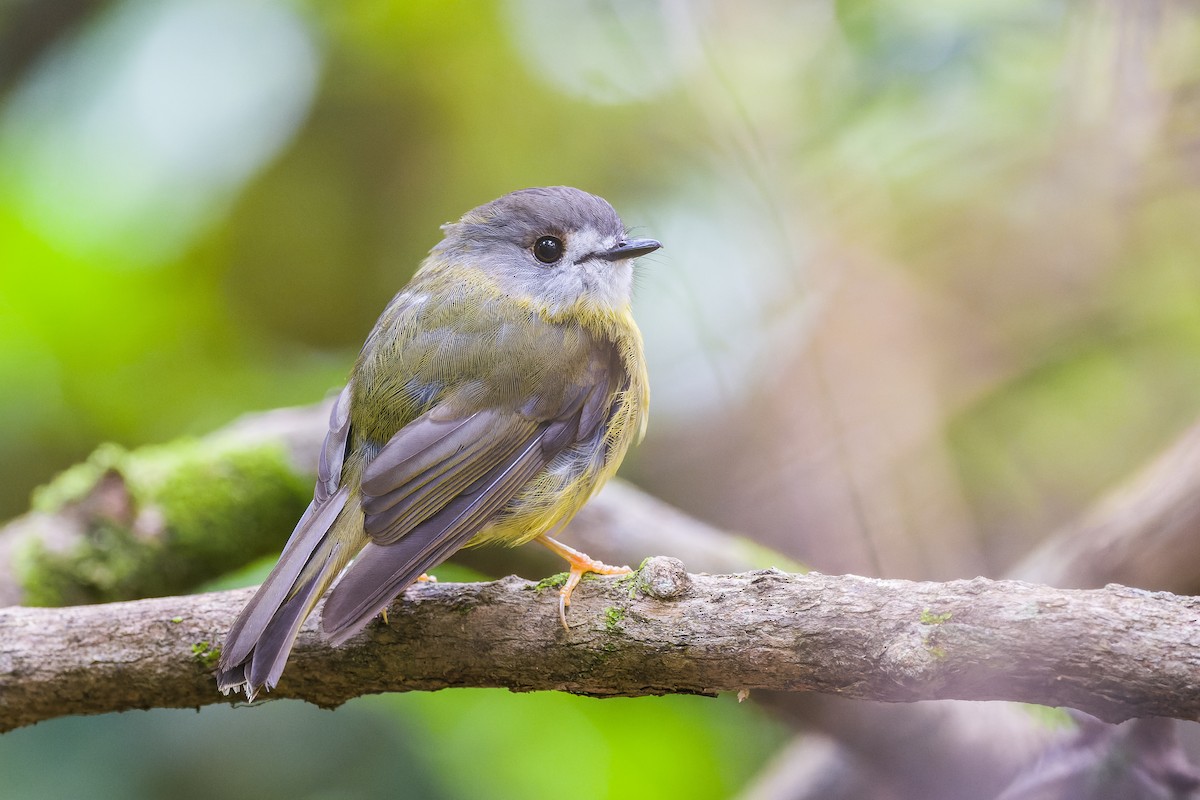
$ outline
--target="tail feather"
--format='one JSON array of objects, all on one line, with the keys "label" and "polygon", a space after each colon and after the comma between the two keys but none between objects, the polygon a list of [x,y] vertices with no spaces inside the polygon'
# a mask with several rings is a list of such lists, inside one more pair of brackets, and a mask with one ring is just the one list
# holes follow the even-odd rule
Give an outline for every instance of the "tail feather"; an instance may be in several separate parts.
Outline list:
[{"label": "tail feather", "polygon": [[248,691],[263,687],[269,690],[277,684],[301,626],[336,574],[335,566],[338,560],[339,544],[334,543],[319,569],[296,593],[283,603],[268,623],[255,645],[249,664],[246,686]]},{"label": "tail feather", "polygon": [[237,665],[248,657],[262,631],[293,589],[298,578],[312,555],[318,548],[344,506],[349,493],[347,489],[343,489],[320,505],[314,500],[295,528],[276,565],[254,596],[238,616],[226,638],[222,651],[221,665]]},{"label": "tail feather", "polygon": [[323,593],[356,549],[335,535],[339,519],[346,519],[349,490],[344,487],[323,502],[315,501],[301,519],[273,570],[235,621],[223,645],[216,675],[218,686],[225,694],[242,689],[250,701],[263,688],[270,689],[276,685],[301,625]]}]

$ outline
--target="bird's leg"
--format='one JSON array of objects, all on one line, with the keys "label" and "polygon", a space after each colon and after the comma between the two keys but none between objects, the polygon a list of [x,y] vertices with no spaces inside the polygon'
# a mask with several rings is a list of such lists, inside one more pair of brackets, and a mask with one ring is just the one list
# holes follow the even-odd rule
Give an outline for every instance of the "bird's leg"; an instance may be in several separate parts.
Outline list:
[{"label": "bird's leg", "polygon": [[632,569],[627,566],[612,566],[596,560],[581,552],[562,543],[547,535],[541,535],[536,540],[567,561],[570,566],[570,571],[566,582],[559,592],[559,613],[564,629],[569,630],[566,619],[566,609],[570,604],[571,594],[585,573],[590,572],[609,575],[632,573]]}]

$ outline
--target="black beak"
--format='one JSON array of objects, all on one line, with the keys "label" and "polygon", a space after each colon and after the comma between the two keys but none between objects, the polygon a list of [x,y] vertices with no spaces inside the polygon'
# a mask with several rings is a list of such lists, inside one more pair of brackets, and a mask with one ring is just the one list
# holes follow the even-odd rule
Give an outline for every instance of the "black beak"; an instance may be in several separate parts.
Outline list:
[{"label": "black beak", "polygon": [[600,259],[612,261],[626,260],[645,255],[662,247],[661,243],[652,239],[632,239],[620,243],[612,249],[594,254]]}]

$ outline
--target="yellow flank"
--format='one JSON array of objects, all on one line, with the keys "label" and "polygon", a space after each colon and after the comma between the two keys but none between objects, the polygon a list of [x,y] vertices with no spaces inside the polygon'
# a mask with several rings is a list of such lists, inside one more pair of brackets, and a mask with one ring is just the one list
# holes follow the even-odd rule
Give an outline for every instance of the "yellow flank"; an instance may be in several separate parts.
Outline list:
[{"label": "yellow flank", "polygon": [[570,449],[533,479],[496,518],[469,542],[468,546],[497,542],[512,546],[527,543],[566,525],[583,506],[617,471],[629,447],[644,436],[648,417],[649,389],[640,333],[627,309],[620,322],[625,324],[618,333],[616,324],[606,332],[618,334],[613,339],[624,363],[629,382],[627,388],[614,395],[612,415],[605,429],[602,444],[588,451],[580,447]]}]

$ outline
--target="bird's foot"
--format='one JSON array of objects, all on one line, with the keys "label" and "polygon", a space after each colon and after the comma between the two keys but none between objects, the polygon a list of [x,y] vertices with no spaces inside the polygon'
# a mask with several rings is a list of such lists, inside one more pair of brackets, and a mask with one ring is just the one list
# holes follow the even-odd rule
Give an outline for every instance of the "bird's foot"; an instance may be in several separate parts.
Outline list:
[{"label": "bird's foot", "polygon": [[541,535],[537,540],[553,552],[566,560],[570,566],[569,574],[566,582],[559,592],[559,616],[564,629],[569,630],[566,617],[566,610],[569,606],[571,595],[585,573],[590,573],[612,575],[632,573],[632,569],[627,566],[613,566],[599,561],[546,535]]}]

